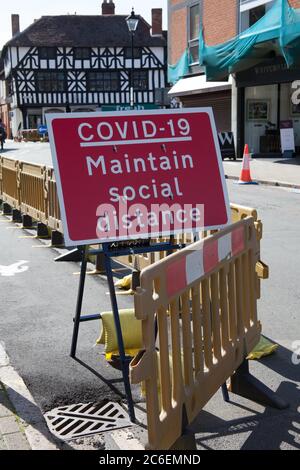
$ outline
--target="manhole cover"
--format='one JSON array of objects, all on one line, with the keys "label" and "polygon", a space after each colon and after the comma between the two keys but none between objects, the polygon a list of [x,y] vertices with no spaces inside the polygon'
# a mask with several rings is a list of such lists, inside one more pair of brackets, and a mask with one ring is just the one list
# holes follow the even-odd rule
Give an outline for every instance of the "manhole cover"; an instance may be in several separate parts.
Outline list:
[{"label": "manhole cover", "polygon": [[68,440],[85,436],[89,436],[114,429],[118,429],[132,425],[128,416],[121,406],[115,403],[109,402],[104,405],[91,403],[87,404],[79,404],[59,407],[45,414],[46,421],[51,432],[59,439]]}]

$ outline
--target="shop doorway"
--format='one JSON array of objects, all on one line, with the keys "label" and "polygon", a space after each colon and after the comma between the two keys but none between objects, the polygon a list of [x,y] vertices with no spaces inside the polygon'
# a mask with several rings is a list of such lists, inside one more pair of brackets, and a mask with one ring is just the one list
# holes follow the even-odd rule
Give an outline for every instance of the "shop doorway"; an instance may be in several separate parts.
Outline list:
[{"label": "shop doorway", "polygon": [[292,100],[292,95],[294,91],[292,87],[292,83],[281,83],[268,85],[254,86],[245,88],[245,141],[249,146],[250,151],[254,156],[267,157],[281,157],[282,153],[281,149],[280,126],[281,121],[292,121],[295,141],[296,154],[299,154],[300,148],[300,106],[293,105]]},{"label": "shop doorway", "polygon": [[27,123],[28,121],[28,129],[38,129],[38,128],[42,123],[42,115],[40,114],[28,114]]}]

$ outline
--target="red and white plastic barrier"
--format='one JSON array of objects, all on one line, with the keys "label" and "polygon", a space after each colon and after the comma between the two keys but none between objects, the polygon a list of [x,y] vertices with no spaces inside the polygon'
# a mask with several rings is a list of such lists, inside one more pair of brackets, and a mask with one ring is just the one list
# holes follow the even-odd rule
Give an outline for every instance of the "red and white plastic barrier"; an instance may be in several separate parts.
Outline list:
[{"label": "red and white plastic barrier", "polygon": [[197,247],[194,251],[187,250],[187,254],[169,265],[166,270],[166,283],[168,296],[170,297],[175,295],[189,285],[215,269],[219,263],[230,257],[235,256],[244,250],[245,246],[245,238],[244,227],[240,227],[217,239],[209,239],[197,243]]}]

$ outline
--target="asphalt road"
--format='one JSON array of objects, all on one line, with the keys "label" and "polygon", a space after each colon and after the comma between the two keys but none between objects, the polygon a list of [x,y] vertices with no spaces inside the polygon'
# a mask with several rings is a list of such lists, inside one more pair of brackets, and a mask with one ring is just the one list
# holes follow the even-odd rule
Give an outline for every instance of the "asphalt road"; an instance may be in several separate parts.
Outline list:
[{"label": "asphalt road", "polygon": [[[123,389],[120,374],[105,363],[100,349],[94,346],[100,326],[97,321],[81,324],[78,351],[78,357],[94,369],[98,375],[110,380],[110,384],[103,382],[97,375],[69,357],[72,328],[72,318],[75,310],[78,279],[74,274],[80,267],[75,263],[56,263],[52,260],[58,255],[53,249],[32,247],[43,246],[42,242],[29,238],[23,238],[27,233],[16,227],[4,217],[0,215],[0,266],[7,266],[22,260],[29,269],[12,277],[0,276],[1,295],[0,340],[4,344],[13,365],[21,375],[42,410],[47,411],[59,405],[101,400],[105,398],[120,400],[120,393]],[[300,193],[262,186],[250,186],[244,187],[228,182],[230,201],[257,208],[265,227],[261,252],[262,258],[270,267],[270,279],[262,283],[262,298],[259,303],[259,316],[263,325],[263,333],[280,344],[279,351],[272,356],[252,365],[253,372],[275,391],[290,401],[290,409],[283,411],[267,409],[237,397],[232,404],[224,404],[219,392],[208,404],[195,424],[199,448],[238,449],[300,448],[299,428],[300,384],[300,365],[294,365],[292,361],[293,342],[300,341],[300,290],[299,286],[300,274]],[[97,276],[87,278],[83,312],[94,313],[110,309],[110,302],[105,278]],[[129,307],[132,303],[132,297],[119,296],[120,307]],[[134,388],[134,398],[140,400],[139,388]]]},{"label": "asphalt road", "polygon": [[[114,381],[109,388],[97,376],[69,357],[73,324],[72,320],[75,310],[79,276],[73,274],[79,271],[79,263],[54,263],[54,258],[59,254],[52,249],[47,248],[40,242],[31,238],[22,238],[29,234],[15,227],[0,216],[0,265],[8,266],[21,260],[27,261],[28,270],[12,277],[0,276],[1,293],[0,341],[4,342],[6,350],[11,359],[12,363],[23,378],[44,412],[58,405],[97,400],[105,398],[120,399],[118,392],[123,390],[120,373],[108,366],[101,354],[100,348],[95,346],[100,330],[100,320],[81,324],[77,354],[79,359],[85,362],[104,377]],[[83,314],[92,314],[111,309],[106,280],[99,276],[95,277],[87,276],[83,309]],[[121,296],[119,306],[128,307],[132,304],[132,297]]]}]

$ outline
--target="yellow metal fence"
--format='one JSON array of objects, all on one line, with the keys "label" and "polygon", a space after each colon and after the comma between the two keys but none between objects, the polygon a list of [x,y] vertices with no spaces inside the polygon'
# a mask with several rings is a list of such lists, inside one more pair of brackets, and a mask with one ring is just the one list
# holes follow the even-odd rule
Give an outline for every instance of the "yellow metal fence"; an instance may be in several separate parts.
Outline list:
[{"label": "yellow metal fence", "polygon": [[[0,198],[14,209],[18,209],[22,213],[30,216],[35,220],[43,223],[53,230],[63,233],[63,230],[59,205],[54,170],[48,167],[18,161],[2,157],[0,160]],[[129,267],[139,271],[155,262],[164,258],[168,255],[165,251],[158,253],[148,253],[140,255],[131,255],[118,258],[119,261]],[[235,222],[250,216],[253,217],[258,241],[262,239],[262,224],[255,209],[237,205],[231,204],[232,221]],[[268,267],[261,261],[259,256],[257,263],[257,273],[261,279],[268,277]],[[189,234],[186,234],[175,237],[174,243],[179,244],[189,244],[193,242],[193,235]],[[205,237],[211,233],[204,232],[201,236]]]},{"label": "yellow metal fence", "polygon": [[18,161],[12,160],[5,158],[1,158],[0,163],[1,171],[0,169],[1,181],[1,196],[3,201],[7,203],[13,208],[20,209],[20,198],[19,189],[20,181],[19,183],[20,171],[20,166]]},{"label": "yellow metal fence", "polygon": [[18,209],[22,214],[30,216],[33,219],[46,225],[51,229],[63,232],[57,193],[56,183],[53,169],[43,166],[9,159],[1,157],[0,160],[0,198],[14,209]]}]

